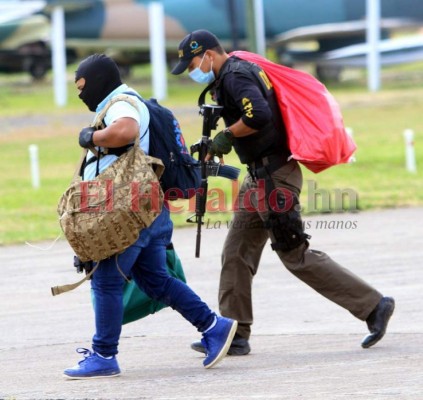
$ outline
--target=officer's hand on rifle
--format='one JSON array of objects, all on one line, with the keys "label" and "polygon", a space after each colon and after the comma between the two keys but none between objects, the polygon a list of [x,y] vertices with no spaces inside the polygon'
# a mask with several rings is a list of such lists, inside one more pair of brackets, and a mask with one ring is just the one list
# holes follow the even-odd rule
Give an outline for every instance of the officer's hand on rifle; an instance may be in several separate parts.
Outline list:
[{"label": "officer's hand on rifle", "polygon": [[93,147],[95,146],[93,140],[93,135],[96,129],[93,127],[85,127],[80,131],[79,138],[79,145],[84,148],[88,148]]},{"label": "officer's hand on rifle", "polygon": [[206,161],[210,160],[215,155],[223,161],[223,155],[228,153],[232,150],[233,136],[232,132],[227,128],[216,134],[208,150],[208,154],[206,158]]}]

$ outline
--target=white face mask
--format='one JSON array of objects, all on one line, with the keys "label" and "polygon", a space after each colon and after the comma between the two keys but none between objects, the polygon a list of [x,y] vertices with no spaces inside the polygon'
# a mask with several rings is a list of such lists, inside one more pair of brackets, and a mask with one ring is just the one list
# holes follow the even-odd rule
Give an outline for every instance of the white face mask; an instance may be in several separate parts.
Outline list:
[{"label": "white face mask", "polygon": [[190,78],[196,82],[202,84],[209,84],[215,80],[215,76],[213,70],[212,71],[213,62],[211,62],[210,72],[203,72],[200,68],[203,62],[205,55],[206,54],[204,54],[199,66],[190,72],[189,73]]}]

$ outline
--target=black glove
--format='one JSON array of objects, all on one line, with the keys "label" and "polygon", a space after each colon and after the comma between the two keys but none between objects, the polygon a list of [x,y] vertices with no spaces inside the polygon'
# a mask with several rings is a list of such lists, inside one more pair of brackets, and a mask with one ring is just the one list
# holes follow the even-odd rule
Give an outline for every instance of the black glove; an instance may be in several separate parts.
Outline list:
[{"label": "black glove", "polygon": [[93,139],[93,135],[96,129],[93,127],[85,127],[80,131],[79,138],[79,145],[84,148],[87,148],[94,147]]},{"label": "black glove", "polygon": [[74,266],[76,269],[77,273],[81,273],[85,271],[85,274],[88,274],[93,268],[93,261],[89,261],[83,262],[80,260],[78,256],[74,255]]}]

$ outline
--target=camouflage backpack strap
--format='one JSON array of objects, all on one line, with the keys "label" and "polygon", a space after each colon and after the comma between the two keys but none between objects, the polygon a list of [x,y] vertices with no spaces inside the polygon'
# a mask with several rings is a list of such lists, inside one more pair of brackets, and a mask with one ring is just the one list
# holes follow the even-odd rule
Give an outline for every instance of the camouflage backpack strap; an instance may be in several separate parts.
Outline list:
[{"label": "camouflage backpack strap", "polygon": [[73,290],[81,285],[81,284],[90,279],[99,266],[100,262],[97,262],[93,269],[88,273],[86,274],[84,278],[77,282],[72,284],[68,284],[57,286],[51,287],[51,291],[53,296],[54,296]]},{"label": "camouflage backpack strap", "polygon": [[[126,94],[119,94],[108,101],[104,107],[96,116],[94,122],[89,126],[95,127],[101,129],[105,129],[104,119],[108,111],[112,105],[120,101],[125,101],[130,104],[139,112],[140,112],[138,105],[134,97]],[[81,172],[89,150],[98,158],[100,155],[96,148],[92,146],[87,149],[83,149],[82,153],[73,177],[73,182],[81,176]]]},{"label": "camouflage backpack strap", "polygon": [[104,123],[104,119],[110,107],[116,103],[120,101],[124,101],[128,103],[134,107],[139,113],[140,111],[137,102],[133,96],[126,94],[118,94],[109,100],[101,111],[97,114],[95,119],[92,125],[90,126],[96,127],[102,129],[105,127]]},{"label": "camouflage backpack strap", "polygon": [[[79,281],[72,284],[59,285],[57,286],[51,287],[51,291],[53,296],[56,296],[60,294],[68,292],[75,289],[81,285],[83,283],[88,280],[90,280],[95,271],[97,270],[100,264],[100,261],[97,261],[91,271],[86,274],[84,278]],[[125,281],[129,282],[130,280],[124,273],[120,267],[118,261],[118,254],[115,255],[115,260],[116,266],[119,272],[125,280]]]}]

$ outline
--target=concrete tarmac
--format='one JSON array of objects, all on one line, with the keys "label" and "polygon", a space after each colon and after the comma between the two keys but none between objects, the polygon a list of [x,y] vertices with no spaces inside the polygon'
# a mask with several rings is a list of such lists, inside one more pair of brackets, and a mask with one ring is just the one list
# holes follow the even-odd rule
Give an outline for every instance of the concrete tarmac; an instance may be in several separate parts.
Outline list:
[{"label": "concrete tarmac", "polygon": [[[260,267],[254,283],[254,304],[255,318],[251,340],[252,354],[242,357],[228,356],[214,368],[207,370],[202,367],[202,355],[191,350],[190,343],[201,338],[198,332],[176,312],[168,308],[123,327],[118,358],[122,372],[121,377],[80,381],[64,380],[62,370],[76,364],[81,359],[75,351],[77,347],[89,347],[93,331],[93,316],[88,283],[68,293],[53,298],[49,287],[76,281],[82,277],[74,272],[72,264],[73,252],[63,239],[53,243],[37,243],[37,248],[26,244],[0,247],[1,278],[0,283],[0,399],[112,399],[193,400],[295,399],[414,400],[423,399],[423,313],[422,308],[423,208],[407,208],[347,214],[332,214],[304,217],[311,235],[311,247],[323,251],[386,294],[396,298],[396,309],[383,340],[370,349],[362,349],[359,342],[367,332],[365,323],[356,319],[348,312],[319,295],[288,272],[268,245],[264,251]],[[214,309],[218,310],[217,295],[220,266],[220,253],[227,229],[226,225],[214,220],[204,226],[200,259],[194,257],[195,229],[179,229],[174,231],[174,245],[183,263],[189,285]]]}]

